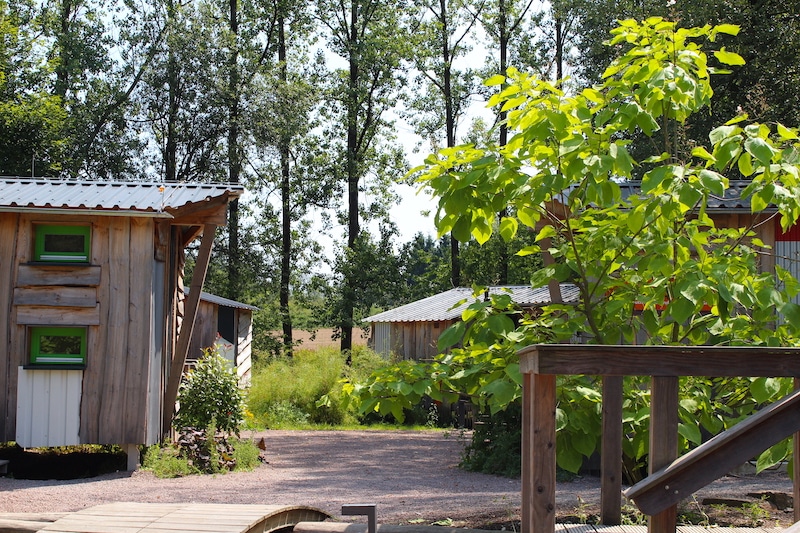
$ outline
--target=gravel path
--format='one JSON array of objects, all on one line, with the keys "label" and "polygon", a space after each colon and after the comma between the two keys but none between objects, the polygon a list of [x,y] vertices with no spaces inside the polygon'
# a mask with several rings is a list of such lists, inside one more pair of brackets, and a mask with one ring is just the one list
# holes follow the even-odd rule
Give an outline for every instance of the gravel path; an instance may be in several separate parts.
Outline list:
[{"label": "gravel path", "polygon": [[[102,503],[122,501],[283,504],[315,506],[345,521],[354,517],[340,517],[341,505],[347,503],[377,503],[379,523],[400,523],[415,519],[435,520],[485,515],[519,515],[521,481],[464,471],[457,467],[465,441],[456,433],[397,431],[269,431],[252,434],[253,439],[265,438],[267,463],[253,471],[212,476],[193,476],[175,479],[158,479],[149,472],[115,473],[88,479],[68,481],[40,481],[0,478],[0,512],[69,512]],[[784,474],[772,473],[756,477],[726,478],[703,490],[708,494],[733,496],[753,490],[782,490],[791,493],[791,483]],[[599,502],[599,481],[594,477],[558,484],[557,509],[573,509],[581,501],[591,504]]]}]

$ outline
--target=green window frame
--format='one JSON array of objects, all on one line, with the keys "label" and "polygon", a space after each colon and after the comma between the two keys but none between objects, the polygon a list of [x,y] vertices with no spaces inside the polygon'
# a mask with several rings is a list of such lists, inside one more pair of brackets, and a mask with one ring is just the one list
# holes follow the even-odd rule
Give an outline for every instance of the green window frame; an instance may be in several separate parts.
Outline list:
[{"label": "green window frame", "polygon": [[91,225],[60,225],[38,224],[35,227],[34,260],[38,262],[54,262],[89,263],[91,244]]},{"label": "green window frame", "polygon": [[31,364],[36,365],[85,365],[87,349],[87,327],[56,327],[48,326],[46,327],[30,327],[30,346]]}]

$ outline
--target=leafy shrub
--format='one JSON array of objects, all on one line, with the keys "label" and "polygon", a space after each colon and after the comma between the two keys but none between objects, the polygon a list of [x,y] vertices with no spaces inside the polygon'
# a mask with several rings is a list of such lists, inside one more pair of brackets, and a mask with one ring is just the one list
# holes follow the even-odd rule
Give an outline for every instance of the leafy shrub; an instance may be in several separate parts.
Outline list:
[{"label": "leafy shrub", "polygon": [[181,433],[177,443],[161,447],[153,446],[146,449],[142,464],[143,468],[151,471],[159,478],[172,478],[207,473],[216,473],[234,470],[239,471],[251,471],[259,465],[260,451],[251,440],[231,438],[220,434],[215,435],[213,448],[207,436],[207,430],[198,430],[188,429]]},{"label": "leafy shrub", "polygon": [[492,474],[515,478],[521,475],[521,402],[518,401],[508,405],[505,409],[494,414],[484,416],[475,427],[471,443],[466,446],[462,457],[461,466],[466,470]]},{"label": "leafy shrub", "polygon": [[240,426],[244,417],[244,409],[243,394],[238,385],[238,378],[230,363],[213,347],[204,349],[202,358],[198,360],[196,367],[188,372],[181,384],[178,397],[180,407],[172,425],[179,430],[186,427],[205,428],[214,420],[216,430],[238,435]]}]

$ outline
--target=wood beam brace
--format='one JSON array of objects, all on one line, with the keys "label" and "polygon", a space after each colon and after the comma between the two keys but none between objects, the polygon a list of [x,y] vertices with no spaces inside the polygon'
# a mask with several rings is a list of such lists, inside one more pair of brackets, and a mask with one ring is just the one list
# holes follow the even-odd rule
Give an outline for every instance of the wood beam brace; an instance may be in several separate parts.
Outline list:
[{"label": "wood beam brace", "polygon": [[171,424],[180,383],[199,306],[200,298],[210,259],[216,230],[216,226],[211,224],[205,224],[201,244],[192,278],[192,282],[186,303],[184,315],[180,330],[176,348],[171,361],[166,389],[164,397],[163,414],[163,432],[165,436],[169,431]]}]

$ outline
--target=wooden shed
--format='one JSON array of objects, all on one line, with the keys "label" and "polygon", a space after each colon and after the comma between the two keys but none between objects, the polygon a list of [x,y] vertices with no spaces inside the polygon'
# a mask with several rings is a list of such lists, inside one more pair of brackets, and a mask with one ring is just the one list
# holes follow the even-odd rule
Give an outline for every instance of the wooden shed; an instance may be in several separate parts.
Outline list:
[{"label": "wooden shed", "polygon": [[[129,453],[129,466],[136,445],[157,443],[169,428],[216,229],[226,223],[227,204],[242,193],[242,187],[214,184],[166,184],[12,178],[0,178],[0,387],[4,399],[0,405],[0,441],[15,441],[23,447],[57,446],[89,443],[122,445]],[[183,276],[186,247],[201,236],[190,295],[184,293]]]},{"label": "wooden shed", "polygon": [[236,370],[241,388],[248,386],[251,380],[253,324],[252,316],[257,307],[214,295],[202,291],[194,329],[187,357],[187,363],[191,364],[201,357],[204,348],[216,346],[220,353],[228,359]]},{"label": "wooden shed", "polygon": [[[440,353],[437,347],[438,338],[444,330],[457,321],[461,320],[462,313],[475,299],[472,288],[459,287],[362,319],[370,325],[370,333],[369,346],[375,351],[388,357],[393,356],[401,359],[428,360]],[[488,288],[488,294],[509,294],[522,309],[530,309],[548,304],[552,301],[548,287],[533,289],[529,286],[494,286]],[[576,302],[578,298],[578,290],[573,284],[560,284],[561,294],[564,303]]]}]

